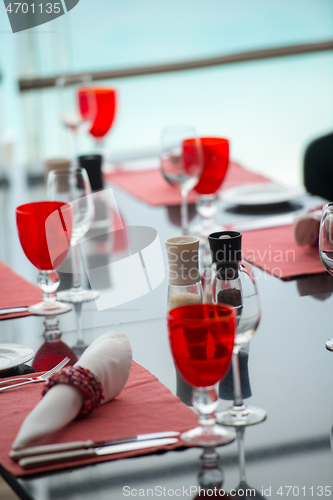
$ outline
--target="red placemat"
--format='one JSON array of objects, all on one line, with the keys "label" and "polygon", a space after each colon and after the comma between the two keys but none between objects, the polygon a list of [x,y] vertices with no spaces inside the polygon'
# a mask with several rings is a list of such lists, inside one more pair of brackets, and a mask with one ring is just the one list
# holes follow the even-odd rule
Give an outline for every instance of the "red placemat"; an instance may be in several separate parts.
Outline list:
[{"label": "red placemat", "polygon": [[[28,306],[42,301],[40,289],[17,274],[9,267],[1,262],[0,263],[0,308],[6,308]],[[30,315],[28,312],[21,312],[5,315],[0,315],[0,320]]]},{"label": "red placemat", "polygon": [[283,279],[289,279],[298,276],[322,273],[326,272],[320,260],[318,249],[317,247],[300,247],[296,245],[293,235],[293,225],[284,226],[243,232],[242,240],[243,258],[260,268],[277,277]]},{"label": "red placemat", "polygon": [[[54,435],[47,443],[56,443],[91,439],[95,441],[120,438],[152,432],[169,431],[185,431],[197,425],[197,418],[193,411],[183,403],[175,396],[148,371],[133,361],[130,377],[124,389],[116,399],[106,404],[101,406],[85,417],[77,419]],[[185,445],[181,442],[163,447],[132,451],[115,455],[99,456],[26,470],[22,469],[19,465],[11,460],[8,455],[15,437],[24,419],[40,400],[43,384],[31,384],[15,389],[6,391],[1,394],[1,408],[0,412],[1,432],[0,462],[3,467],[16,476],[23,476],[48,471],[70,468],[80,465],[106,461],[121,458],[152,453],[162,449],[173,449]]]},{"label": "red placemat", "polygon": [[[148,170],[140,170],[118,171],[114,173],[109,173],[104,176],[105,180],[129,193],[136,198],[152,206],[171,206],[181,204],[181,199],[179,191],[169,185],[162,175],[159,169],[150,169]],[[249,171],[235,163],[231,162],[225,179],[222,185],[222,189],[228,189],[236,186],[251,183],[272,182],[264,176]],[[199,195],[195,191],[191,191],[188,196],[188,203],[195,203]]]}]

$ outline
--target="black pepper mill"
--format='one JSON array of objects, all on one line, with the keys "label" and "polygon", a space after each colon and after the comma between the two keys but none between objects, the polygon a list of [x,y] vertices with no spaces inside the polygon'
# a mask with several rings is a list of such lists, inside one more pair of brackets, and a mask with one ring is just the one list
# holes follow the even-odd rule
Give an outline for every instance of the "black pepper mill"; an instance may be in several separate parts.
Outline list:
[{"label": "black pepper mill", "polygon": [[233,306],[236,310],[237,316],[240,315],[242,307],[242,297],[239,264],[241,260],[241,244],[242,234],[235,231],[224,231],[210,234],[208,237],[209,243],[212,254],[212,260],[215,267],[215,274],[213,286],[213,302],[227,304]]}]

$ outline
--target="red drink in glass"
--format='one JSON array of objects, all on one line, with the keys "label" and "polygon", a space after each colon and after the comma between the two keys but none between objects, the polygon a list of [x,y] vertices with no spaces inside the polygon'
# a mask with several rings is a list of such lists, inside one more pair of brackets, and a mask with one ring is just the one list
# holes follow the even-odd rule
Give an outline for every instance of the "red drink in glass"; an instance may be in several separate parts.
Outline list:
[{"label": "red drink in glass", "polygon": [[[24,253],[32,264],[40,270],[47,271],[51,270],[60,265],[64,260],[69,250],[72,230],[72,212],[70,207],[63,202],[49,201],[44,201],[27,204],[17,207],[16,212],[16,218],[19,237]],[[51,262],[51,256],[54,257]]]},{"label": "red drink in glass", "polygon": [[227,306],[211,304],[195,304],[177,308],[170,311],[168,320],[170,345],[174,361],[179,371],[185,380],[194,387],[211,387],[223,378],[230,364],[234,344],[235,328],[235,317],[233,309]]},{"label": "red drink in glass", "polygon": [[183,441],[197,446],[212,447],[231,442],[235,437],[234,433],[216,425],[215,411],[219,402],[216,389],[218,381],[224,377],[230,364],[233,350],[236,325],[235,311],[232,307],[220,304],[192,304],[170,310],[168,316],[169,341],[174,361],[180,373],[187,382],[193,386],[192,393],[193,408],[198,412],[199,426],[184,433],[180,437]]},{"label": "red drink in glass", "polygon": [[71,306],[56,301],[56,291],[60,283],[59,275],[55,270],[64,260],[70,248],[70,244],[73,224],[72,211],[72,207],[68,204],[62,202],[52,201],[44,201],[25,204],[16,208],[16,219],[19,238],[23,251],[29,260],[39,271],[38,284],[43,292],[43,302],[28,307],[28,311],[34,314],[46,316],[61,314],[71,310]]},{"label": "red drink in glass", "polygon": [[229,141],[224,138],[204,137],[200,139],[202,148],[203,162],[203,169],[198,183],[194,189],[202,195],[215,193],[221,185],[227,172],[229,161]]},{"label": "red drink in glass", "polygon": [[93,122],[89,131],[91,135],[97,139],[100,139],[104,137],[112,126],[115,117],[116,105],[116,92],[114,89],[105,87],[90,87],[86,88],[80,88],[78,92],[79,107],[81,115],[84,119],[88,119],[91,114],[90,106],[95,106]]}]

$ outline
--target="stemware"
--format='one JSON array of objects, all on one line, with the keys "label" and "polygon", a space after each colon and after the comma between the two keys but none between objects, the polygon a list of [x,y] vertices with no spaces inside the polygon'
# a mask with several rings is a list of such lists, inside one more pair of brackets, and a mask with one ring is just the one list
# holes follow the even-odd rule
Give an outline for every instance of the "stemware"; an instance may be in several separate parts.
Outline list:
[{"label": "stemware", "polygon": [[202,169],[202,156],[201,145],[196,133],[195,128],[190,126],[175,126],[165,128],[162,132],[160,157],[161,171],[164,177],[171,186],[179,188],[181,195],[181,225],[183,234],[188,234],[188,215],[187,198],[188,194],[198,182]]},{"label": "stemware", "polygon": [[78,96],[80,113],[83,119],[89,118],[91,103],[91,92],[94,97],[93,102],[95,106],[95,115],[93,120],[90,124],[89,131],[90,135],[94,138],[97,149],[100,150],[103,146],[104,139],[114,122],[116,111],[116,90],[108,87],[88,86],[90,87],[82,87],[78,89]]},{"label": "stemware", "polygon": [[[94,122],[97,114],[97,103],[95,94],[92,90],[92,88],[86,85],[92,80],[89,75],[71,77],[63,76],[56,80],[56,86],[58,90],[58,104],[60,120],[63,125],[71,132],[74,144],[74,154],[77,155],[78,151],[78,134],[89,130]],[[82,99],[79,94],[79,89],[85,84],[84,104],[83,105],[84,113],[82,113]]]},{"label": "stemware", "polygon": [[244,435],[245,431],[245,427],[236,427],[236,436],[238,448],[239,472],[240,481],[238,485],[234,490],[237,494],[232,496],[237,500],[246,499],[244,500],[255,499],[259,499],[266,500],[264,496],[257,490],[249,486],[246,479],[245,458]]},{"label": "stemware", "polygon": [[72,208],[67,204],[63,202],[53,201],[42,201],[25,204],[16,208],[16,219],[19,238],[23,251],[31,263],[39,270],[38,285],[42,291],[43,302],[28,307],[28,311],[34,314],[46,316],[47,315],[56,315],[67,312],[71,310],[71,306],[56,301],[56,291],[60,283],[59,275],[55,269],[61,265],[69,251],[73,225]]},{"label": "stemware", "polygon": [[228,305],[210,304],[191,304],[170,310],[168,314],[168,321],[169,341],[173,358],[176,366],[185,381],[193,387],[192,396],[193,405],[198,414],[199,426],[180,435],[183,441],[197,446],[210,447],[228,443],[234,440],[234,433],[220,426],[216,425],[215,416],[218,400],[216,387],[218,382],[224,377],[229,366],[233,350],[236,322],[234,309]]},{"label": "stemware", "polygon": [[94,203],[92,197],[90,183],[85,169],[75,169],[73,170],[55,170],[50,172],[48,176],[47,187],[48,198],[52,200],[65,201],[71,204],[73,211],[73,225],[72,236],[70,242],[72,249],[72,286],[69,290],[65,290],[58,293],[58,299],[65,302],[79,303],[92,300],[98,297],[98,292],[91,290],[86,290],[81,286],[79,272],[79,251],[78,242],[88,231],[94,218]]},{"label": "stemware", "polygon": [[[330,275],[333,276],[333,203],[329,203],[323,207],[323,209],[320,226],[319,237],[319,252],[321,260],[325,268]],[[325,345],[327,350],[333,351],[333,338],[327,340]]]},{"label": "stemware", "polygon": [[201,225],[191,228],[191,233],[206,237],[211,233],[221,228],[215,225],[215,218],[218,208],[218,198],[217,193],[225,177],[229,163],[229,143],[228,139],[216,137],[201,137],[200,140],[202,150],[203,164],[203,169],[198,183],[193,189],[201,195],[196,205],[196,209],[202,220]]},{"label": "stemware", "polygon": [[213,302],[227,304],[235,309],[237,317],[237,329],[232,357],[232,364],[234,399],[233,406],[226,410],[217,412],[217,420],[220,424],[232,426],[243,426],[256,424],[264,420],[267,415],[265,410],[244,404],[242,392],[239,363],[239,357],[240,349],[250,341],[258,326],[260,319],[260,305],[255,280],[250,266],[240,261],[241,233],[234,231],[226,231],[209,234],[209,241],[213,256],[215,271],[213,275]]}]

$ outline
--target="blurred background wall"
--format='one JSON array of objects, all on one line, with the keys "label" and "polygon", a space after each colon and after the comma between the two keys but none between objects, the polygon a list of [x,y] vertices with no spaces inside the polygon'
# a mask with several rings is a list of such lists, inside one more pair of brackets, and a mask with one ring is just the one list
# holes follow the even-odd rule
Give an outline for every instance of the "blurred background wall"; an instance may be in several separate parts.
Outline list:
[{"label": "blurred background wall", "polygon": [[[289,45],[333,40],[333,0],[236,0],[180,0],[159,1],[153,0],[130,0],[123,2],[112,0],[80,0],[77,6],[65,15],[46,24],[13,35],[4,8],[0,13],[0,67],[2,78],[0,85],[0,167],[3,173],[13,162],[21,172],[42,172],[42,159],[73,154],[73,150],[69,135],[60,124],[57,93],[55,87],[19,92],[18,78],[47,76],[65,73],[113,69],[186,60]],[[179,123],[194,124],[201,135],[219,135],[231,139],[231,157],[248,167],[284,183],[302,184],[302,164],[305,147],[314,138],[333,130],[333,51],[328,51],[186,71],[102,81],[103,85],[114,86],[118,92],[118,106],[116,120],[106,140],[106,149],[111,159],[157,153],[162,126]],[[80,153],[94,151],[94,143],[87,135],[80,140]]]}]

